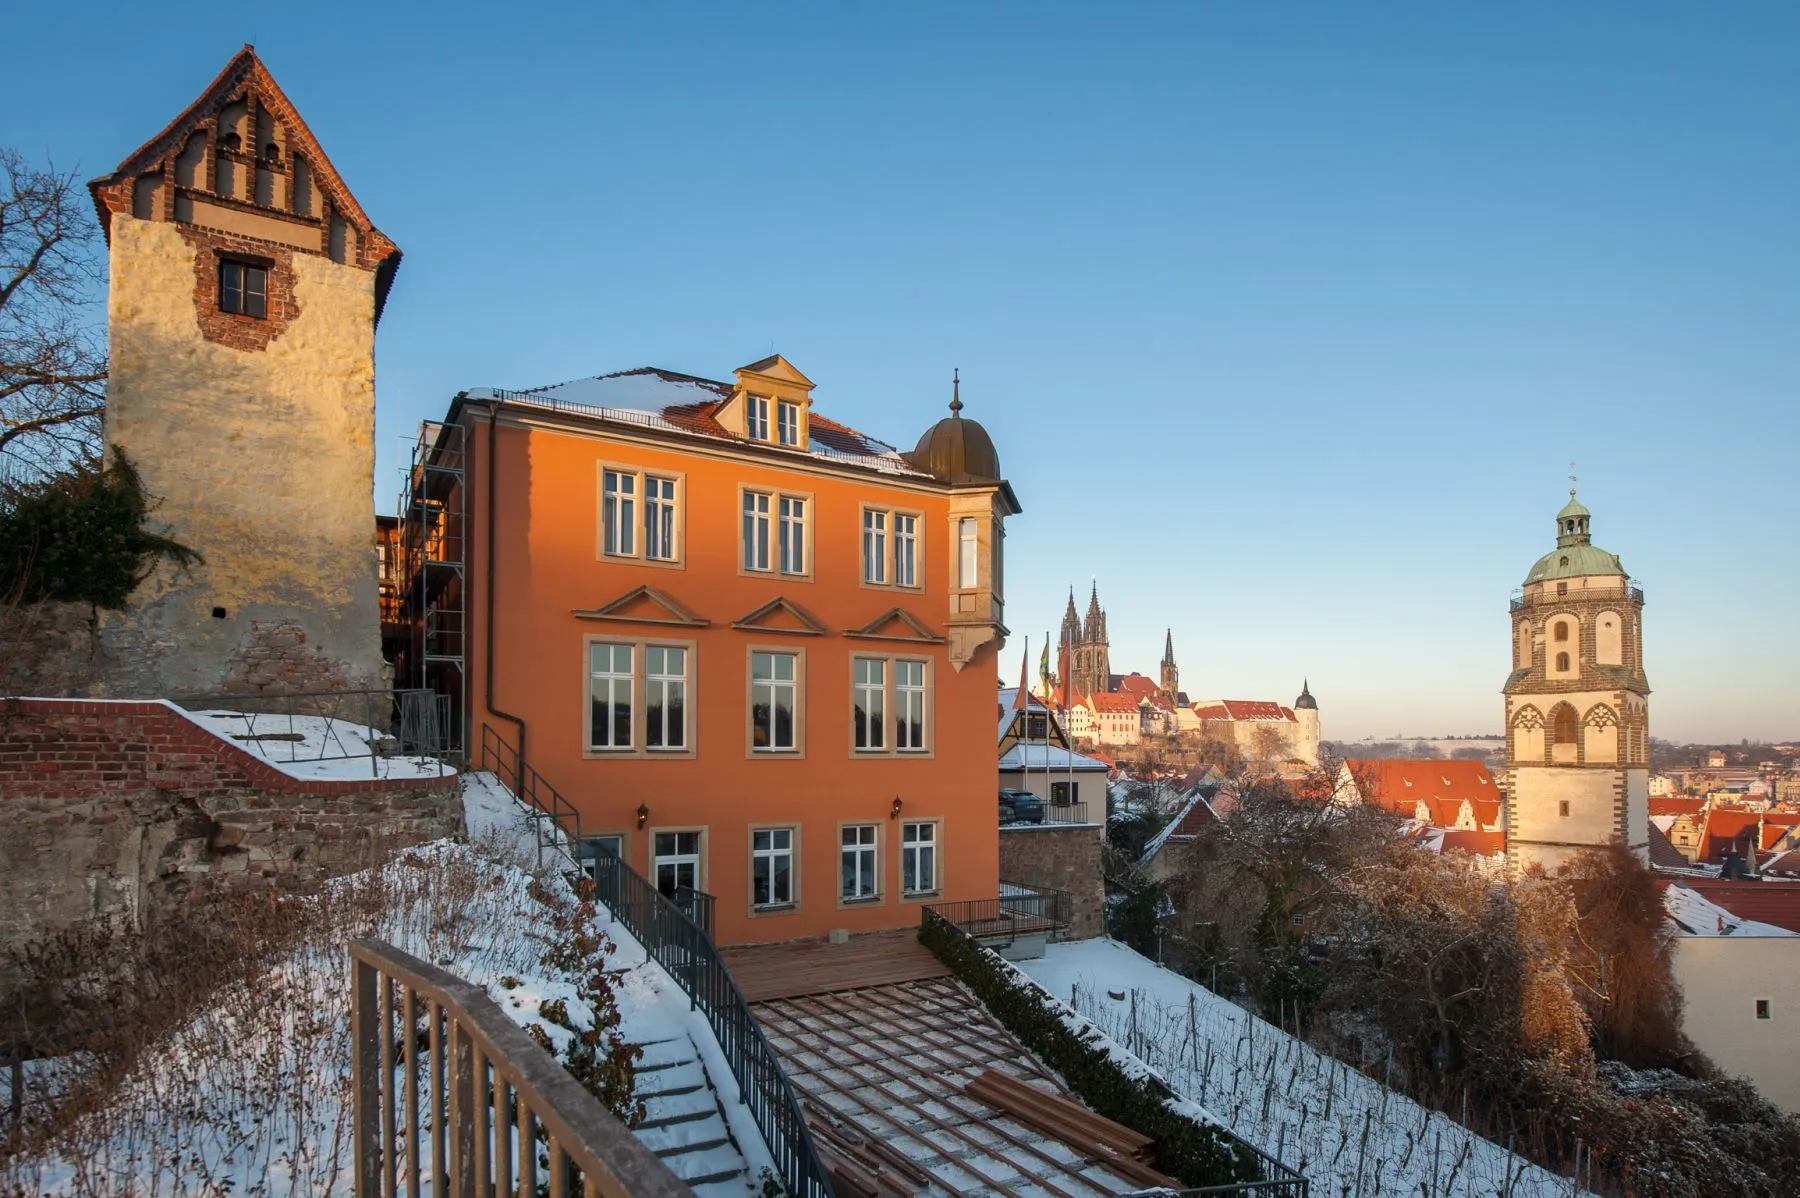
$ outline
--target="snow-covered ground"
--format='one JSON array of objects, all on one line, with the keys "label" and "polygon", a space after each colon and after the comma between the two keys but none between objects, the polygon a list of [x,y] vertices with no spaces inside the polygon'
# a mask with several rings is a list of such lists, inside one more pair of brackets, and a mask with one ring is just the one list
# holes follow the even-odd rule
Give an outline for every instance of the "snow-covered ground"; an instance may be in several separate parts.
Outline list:
[{"label": "snow-covered ground", "polygon": [[[1241,1138],[1309,1177],[1314,1198],[1388,1195],[1445,1198],[1485,1195],[1570,1195],[1577,1192],[1573,1181],[1550,1173],[1476,1135],[1442,1113],[1430,1111],[1173,972],[1110,940],[1051,944],[1045,957],[1016,963],[1021,970],[1159,1073],[1179,1095],[1200,1105]],[[1109,998],[1109,989],[1126,993],[1122,1001]]]},{"label": "snow-covered ground", "polygon": [[[248,984],[217,995],[214,1005],[149,1054],[106,1110],[67,1129],[56,1152],[0,1170],[0,1191],[73,1196],[130,1192],[148,1197],[179,1194],[348,1195],[352,1192],[348,975],[345,941],[370,934],[478,984],[519,1024],[540,1024],[560,1050],[571,1034],[538,1018],[541,1001],[562,999],[578,1025],[588,1020],[572,984],[539,962],[554,933],[549,907],[531,894],[532,874],[468,845],[438,842],[403,853],[382,870],[338,880],[321,897],[330,930]],[[648,1108],[636,1135],[705,1198],[747,1198],[774,1167],[710,1029],[669,975],[603,910],[601,926],[618,946],[612,960],[624,1038],[643,1047],[637,1090]],[[503,811],[488,807],[479,841],[494,843],[493,825],[506,826]],[[560,878],[550,873],[538,883],[567,894]]]},{"label": "snow-covered ground", "polygon": [[318,715],[234,712],[221,710],[190,711],[171,704],[171,708],[211,733],[260,758],[285,775],[308,780],[352,780],[454,775],[456,771],[434,757],[384,756],[376,746],[391,738],[381,730],[352,721]]}]

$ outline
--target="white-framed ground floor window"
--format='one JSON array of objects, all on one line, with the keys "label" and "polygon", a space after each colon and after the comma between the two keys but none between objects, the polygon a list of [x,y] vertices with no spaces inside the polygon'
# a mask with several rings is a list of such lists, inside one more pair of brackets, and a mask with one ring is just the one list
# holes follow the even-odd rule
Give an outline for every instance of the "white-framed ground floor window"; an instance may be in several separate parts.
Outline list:
[{"label": "white-framed ground floor window", "polygon": [[584,837],[578,853],[578,859],[585,874],[591,878],[597,878],[597,868],[596,863],[602,854],[595,850],[602,849],[623,861],[625,857],[625,836],[619,833],[611,833]]},{"label": "white-framed ground floor window", "polygon": [[751,886],[753,910],[769,910],[794,906],[796,899],[795,872],[795,829],[788,827],[753,829],[751,833],[752,855]]},{"label": "white-framed ground floor window", "polygon": [[840,843],[841,900],[848,902],[870,901],[879,898],[878,858],[879,825],[873,824],[844,825],[841,830]]},{"label": "white-framed ground floor window", "polygon": [[934,822],[907,822],[902,824],[901,865],[902,891],[905,896],[932,895],[938,890],[938,824]]},{"label": "white-framed ground floor window", "polygon": [[672,897],[679,889],[700,890],[702,834],[699,830],[686,831],[657,831],[652,836],[652,880],[662,894]]}]

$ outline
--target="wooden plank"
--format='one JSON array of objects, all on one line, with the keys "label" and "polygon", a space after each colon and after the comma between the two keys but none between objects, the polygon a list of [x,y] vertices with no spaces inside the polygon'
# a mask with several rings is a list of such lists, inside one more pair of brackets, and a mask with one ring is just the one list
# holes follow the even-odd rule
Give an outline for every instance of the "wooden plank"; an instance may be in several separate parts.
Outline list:
[{"label": "wooden plank", "polygon": [[812,994],[948,977],[951,972],[918,942],[912,931],[860,935],[838,945],[818,939],[763,946],[744,946],[723,950],[722,957],[749,1003]]}]

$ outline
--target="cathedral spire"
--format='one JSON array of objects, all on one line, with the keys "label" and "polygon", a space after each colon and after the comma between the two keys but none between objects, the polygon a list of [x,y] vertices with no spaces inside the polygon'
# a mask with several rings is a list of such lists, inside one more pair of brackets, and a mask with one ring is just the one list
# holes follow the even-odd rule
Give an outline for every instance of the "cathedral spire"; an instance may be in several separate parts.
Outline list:
[{"label": "cathedral spire", "polygon": [[1175,661],[1172,644],[1172,629],[1166,629],[1165,638],[1165,648],[1161,664],[1167,666],[1175,665]]}]

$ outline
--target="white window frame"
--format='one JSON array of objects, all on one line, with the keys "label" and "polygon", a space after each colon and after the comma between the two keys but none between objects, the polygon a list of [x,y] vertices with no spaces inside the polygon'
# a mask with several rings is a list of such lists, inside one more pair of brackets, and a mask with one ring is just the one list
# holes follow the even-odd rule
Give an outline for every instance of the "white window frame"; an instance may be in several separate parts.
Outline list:
[{"label": "white window frame", "polygon": [[[778,494],[775,499],[777,539],[776,565],[778,572],[784,575],[804,577],[810,573],[810,499],[804,495]],[[797,559],[790,561],[790,550]]]},{"label": "white window frame", "polygon": [[602,553],[608,556],[637,557],[636,547],[638,495],[638,474],[634,471],[602,467]]},{"label": "white window frame", "polygon": [[773,512],[774,498],[771,492],[743,489],[742,496],[741,556],[743,569],[764,574],[772,571],[774,540]]},{"label": "white window frame", "polygon": [[[684,752],[688,750],[687,735],[690,664],[692,650],[685,646],[650,643],[642,646],[645,697],[643,705],[644,747],[648,753]],[[669,717],[671,693],[679,700],[680,717],[672,722]],[[667,663],[667,654],[680,654],[679,669],[671,671]],[[661,729],[653,729],[653,715],[660,707],[661,715]],[[660,732],[663,744],[651,744],[652,730]],[[671,730],[679,743],[668,743]],[[656,659],[662,657],[662,669],[657,668]]]},{"label": "white window frame", "polygon": [[746,396],[745,413],[746,434],[750,440],[770,441],[770,397],[751,394]]},{"label": "white window frame", "polygon": [[[751,845],[750,899],[752,912],[788,910],[798,906],[798,878],[797,857],[798,827],[791,825],[754,826],[750,829]],[[766,861],[770,888],[768,901],[758,902],[757,897],[757,871]],[[787,866],[786,893],[783,897],[776,894],[777,862],[784,858]],[[758,837],[768,837],[767,847],[758,844]],[[782,837],[786,840],[785,848],[777,843]]]},{"label": "white window frame", "polygon": [[[896,753],[915,754],[928,752],[930,747],[930,724],[932,677],[931,663],[921,659],[898,658],[893,660],[891,671],[893,694],[890,706],[894,722],[894,749]],[[917,717],[916,736],[907,735],[907,718],[916,706]],[[905,676],[917,669],[916,684]]]},{"label": "white window frame", "polygon": [[[881,898],[880,824],[871,823],[848,823],[840,825],[839,834],[838,894],[840,905],[858,905],[879,902]],[[847,874],[845,870],[854,853],[855,868]],[[853,891],[850,884],[852,875],[857,883]]]},{"label": "white window frame", "polygon": [[[650,883],[660,891],[662,866],[667,862],[677,870],[684,864],[692,866],[692,890],[704,893],[704,855],[705,843],[704,828],[685,828],[659,828],[652,831],[649,848]],[[659,852],[658,840],[664,836],[675,836],[675,851],[667,854]],[[692,852],[681,852],[680,837],[694,836]]]},{"label": "white window frame", "polygon": [[922,521],[919,515],[911,512],[895,511],[891,516],[893,551],[893,585],[906,589],[917,589],[919,585],[918,577],[921,558],[919,550],[919,531]]},{"label": "white window frame", "polygon": [[965,590],[977,589],[979,585],[979,551],[978,522],[975,517],[964,516],[958,519],[958,589]]},{"label": "white window frame", "polygon": [[[802,726],[804,721],[802,677],[804,666],[803,655],[797,651],[753,648],[750,652],[748,728],[749,745],[753,754],[779,756],[798,755],[802,747]],[[790,726],[790,744],[776,744],[777,724],[775,717],[779,695],[784,692],[789,696],[792,718]],[[766,691],[768,698],[768,744],[756,744],[758,691]],[[769,657],[769,678],[757,678],[758,657]],[[778,662],[784,658],[791,663],[791,675],[785,679],[779,678]]]},{"label": "white window frame", "polygon": [[[938,894],[941,882],[939,822],[932,821],[906,821],[901,824],[901,884],[903,897],[920,897]],[[927,885],[920,885],[922,869],[930,874]],[[909,865],[913,884],[908,887]]]},{"label": "white window frame", "polygon": [[885,657],[855,656],[852,660],[852,733],[853,749],[859,753],[881,753],[887,751],[886,723],[887,719],[887,682],[890,662]]},{"label": "white window frame", "polygon": [[889,533],[890,513],[885,509],[865,507],[862,511],[861,545],[862,553],[862,581],[867,585],[887,586],[889,574]]},{"label": "white window frame", "polygon": [[[680,516],[680,480],[671,476],[647,472],[643,476],[641,488],[644,518],[643,555],[647,561],[675,562],[680,560],[681,521]],[[655,551],[660,540],[662,552]]]},{"label": "white window frame", "polygon": [[778,444],[790,447],[800,447],[800,418],[801,404],[792,400],[776,400],[776,438]]},{"label": "white window frame", "polygon": [[[637,718],[635,700],[635,667],[638,660],[638,646],[630,642],[595,640],[586,644],[587,667],[589,680],[588,689],[587,750],[592,753],[630,752],[633,748]],[[604,682],[608,712],[605,729],[607,736],[602,742],[592,708]],[[615,711],[622,685],[627,716],[624,744],[618,743]],[[604,648],[608,654],[607,669],[601,670],[595,667],[596,652]],[[621,649],[627,655],[624,671],[619,671],[617,654]]]}]

